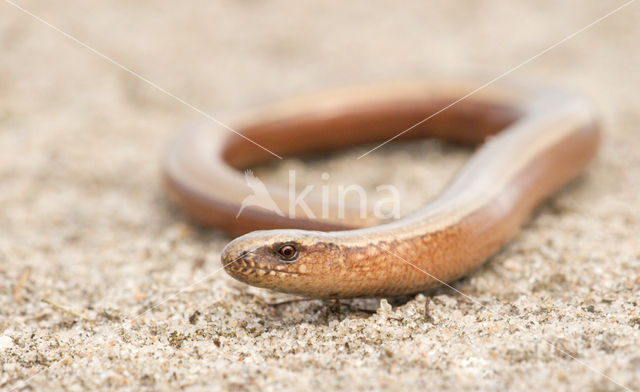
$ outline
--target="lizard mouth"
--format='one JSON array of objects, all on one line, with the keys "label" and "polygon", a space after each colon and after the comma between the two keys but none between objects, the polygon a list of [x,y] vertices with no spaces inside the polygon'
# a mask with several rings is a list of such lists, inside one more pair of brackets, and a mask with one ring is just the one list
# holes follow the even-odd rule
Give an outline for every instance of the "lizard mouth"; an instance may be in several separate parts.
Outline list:
[{"label": "lizard mouth", "polygon": [[258,276],[256,277],[279,276],[298,276],[309,275],[299,271],[288,270],[271,267],[263,266],[260,265],[254,261],[248,261],[240,259],[235,262],[229,262],[224,268],[229,274],[235,277]]}]

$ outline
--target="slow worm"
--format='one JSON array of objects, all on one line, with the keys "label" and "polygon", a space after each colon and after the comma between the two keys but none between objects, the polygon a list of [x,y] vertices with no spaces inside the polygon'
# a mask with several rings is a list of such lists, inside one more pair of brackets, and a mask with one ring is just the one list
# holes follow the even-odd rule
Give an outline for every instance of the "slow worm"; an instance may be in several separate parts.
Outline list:
[{"label": "slow worm", "polygon": [[306,202],[316,218],[312,219],[300,208],[289,210],[288,191],[284,188],[266,187],[277,208],[273,211],[254,206],[246,207],[238,217],[243,198],[252,194],[239,170],[268,161],[273,158],[269,151],[284,157],[322,152],[364,143],[380,143],[417,123],[474,89],[477,85],[465,83],[422,83],[345,90],[278,104],[239,119],[234,126],[245,138],[211,126],[196,127],[180,133],[169,145],[164,162],[164,178],[170,195],[190,215],[203,224],[218,227],[233,235],[245,234],[229,243],[222,252],[222,262],[230,276],[252,285],[309,297],[332,298],[391,296],[417,292],[460,277],[477,267],[515,235],[536,206],[578,174],[594,156],[599,142],[599,127],[590,105],[581,98],[563,91],[510,84],[485,88],[401,135],[400,140],[428,137],[437,137],[453,142],[479,146],[460,172],[437,198],[406,217],[390,222],[380,222],[370,212],[362,218],[358,206],[349,205],[341,218],[338,204],[322,205],[322,200],[309,198]]}]

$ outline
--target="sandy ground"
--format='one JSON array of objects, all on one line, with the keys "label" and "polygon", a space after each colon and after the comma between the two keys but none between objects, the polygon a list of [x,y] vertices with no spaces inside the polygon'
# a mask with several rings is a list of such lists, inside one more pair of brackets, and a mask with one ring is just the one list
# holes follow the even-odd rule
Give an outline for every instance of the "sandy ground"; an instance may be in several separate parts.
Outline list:
[{"label": "sandy ground", "polygon": [[[589,96],[601,111],[606,134],[600,156],[582,178],[541,207],[516,239],[482,268],[453,285],[473,301],[447,288],[431,293],[430,321],[424,317],[425,295],[408,298],[408,302],[346,301],[340,309],[317,300],[270,308],[265,303],[287,297],[240,284],[219,270],[219,252],[229,239],[219,232],[195,227],[165,198],[159,175],[162,147],[175,130],[202,116],[3,1],[0,11],[0,390],[216,389],[265,390],[319,389],[454,390],[618,390],[640,386],[640,139],[638,135],[640,91],[640,4],[633,4],[517,70],[511,77],[549,81],[568,86]],[[452,75],[486,75],[488,81],[623,4],[615,1],[490,1],[455,3],[448,1],[366,2],[222,1],[160,2],[121,0],[108,2],[20,1],[22,6],[181,98],[223,120],[242,109],[280,98],[341,86]],[[354,164],[357,150],[314,161],[292,160],[257,172],[276,184],[286,179],[286,170],[293,166],[313,181],[326,169],[336,180],[360,178],[371,190],[378,183],[392,183],[402,189],[404,214],[435,194],[466,158],[469,152],[432,142],[385,148]]]}]

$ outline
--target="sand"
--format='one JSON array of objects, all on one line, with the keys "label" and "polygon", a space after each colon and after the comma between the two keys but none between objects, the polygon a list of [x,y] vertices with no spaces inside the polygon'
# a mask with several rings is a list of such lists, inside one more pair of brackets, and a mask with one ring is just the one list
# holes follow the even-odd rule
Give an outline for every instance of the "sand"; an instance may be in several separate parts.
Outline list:
[{"label": "sand", "polygon": [[[219,253],[229,238],[218,231],[198,228],[168,201],[160,180],[160,159],[165,143],[176,130],[203,117],[188,107],[3,1],[0,16],[0,390],[278,390],[313,389],[332,390],[618,390],[640,386],[640,148],[639,125],[640,4],[633,4],[514,71],[510,78],[558,83],[588,96],[601,113],[605,134],[600,155],[584,175],[544,205],[510,244],[480,269],[452,285],[464,295],[447,288],[403,299],[344,301],[341,306],[321,301],[301,301],[274,307],[267,305],[290,297],[243,285],[220,271]],[[386,2],[200,1],[188,3],[115,1],[107,2],[22,1],[20,5],[178,97],[222,120],[247,108],[286,97],[350,85],[472,74],[486,81],[515,66],[614,9],[620,2],[488,1],[469,3],[407,1],[399,5]],[[467,158],[470,151],[430,141],[420,143],[383,148],[360,162],[354,160],[366,147],[311,160],[290,160],[255,171],[265,181],[282,184],[290,167],[299,171],[301,184],[316,182],[325,170],[335,182],[357,180],[374,193],[376,184],[392,184],[401,189],[404,214],[434,196]]]}]

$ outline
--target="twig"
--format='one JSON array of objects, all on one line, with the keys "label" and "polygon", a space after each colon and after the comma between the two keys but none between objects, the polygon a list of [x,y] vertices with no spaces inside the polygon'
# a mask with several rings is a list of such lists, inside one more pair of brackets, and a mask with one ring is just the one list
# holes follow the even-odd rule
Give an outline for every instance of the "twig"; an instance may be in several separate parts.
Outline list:
[{"label": "twig", "polygon": [[42,299],[42,302],[46,303],[52,306],[57,309],[74,316],[82,319],[93,324],[94,322],[86,316],[80,313],[68,308],[61,305],[55,303],[47,299]]},{"label": "twig", "polygon": [[427,296],[425,302],[424,313],[425,321],[426,321],[433,324],[434,320],[430,312],[430,301],[431,303],[430,297]]},{"label": "twig", "polygon": [[30,277],[31,272],[31,268],[27,267],[24,271],[13,290],[13,298],[14,302],[18,303],[22,302],[24,289]]}]

